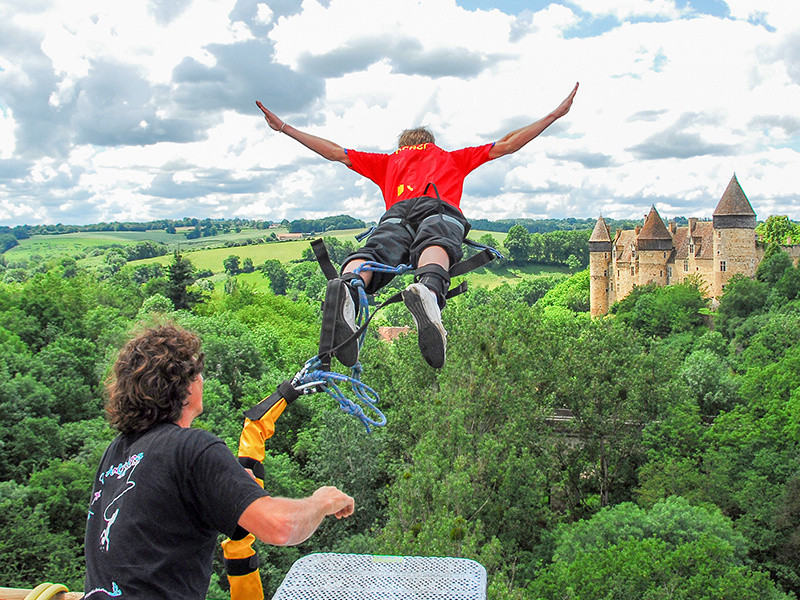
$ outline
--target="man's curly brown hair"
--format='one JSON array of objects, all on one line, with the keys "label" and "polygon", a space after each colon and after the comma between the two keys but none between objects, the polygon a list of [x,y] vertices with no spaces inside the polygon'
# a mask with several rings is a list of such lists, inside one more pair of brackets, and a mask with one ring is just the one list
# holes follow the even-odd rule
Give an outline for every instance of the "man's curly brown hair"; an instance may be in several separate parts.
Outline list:
[{"label": "man's curly brown hair", "polygon": [[181,415],[191,381],[204,370],[204,354],[200,351],[201,341],[196,334],[172,325],[163,325],[145,331],[125,345],[118,356],[108,383],[107,417],[111,426],[124,434],[143,432],[160,423],[177,421]]},{"label": "man's curly brown hair", "polygon": [[426,143],[435,143],[435,139],[432,133],[427,129],[423,127],[405,130],[400,134],[398,142],[398,148]]}]

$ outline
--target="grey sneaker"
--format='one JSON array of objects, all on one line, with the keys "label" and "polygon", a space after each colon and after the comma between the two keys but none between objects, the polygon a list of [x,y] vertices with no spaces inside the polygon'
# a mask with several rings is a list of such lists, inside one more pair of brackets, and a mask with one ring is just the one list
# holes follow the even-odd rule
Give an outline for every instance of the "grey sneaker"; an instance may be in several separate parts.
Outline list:
[{"label": "grey sneaker", "polygon": [[357,330],[356,321],[356,308],[348,285],[339,278],[329,281],[326,293],[326,301],[335,302],[334,355],[345,367],[353,367],[358,361],[359,352],[358,339],[354,334]]},{"label": "grey sneaker", "polygon": [[441,312],[434,292],[421,283],[411,283],[402,293],[403,301],[413,316],[418,332],[418,342],[422,356],[431,367],[438,369],[444,366],[446,354],[446,333],[441,320]]}]

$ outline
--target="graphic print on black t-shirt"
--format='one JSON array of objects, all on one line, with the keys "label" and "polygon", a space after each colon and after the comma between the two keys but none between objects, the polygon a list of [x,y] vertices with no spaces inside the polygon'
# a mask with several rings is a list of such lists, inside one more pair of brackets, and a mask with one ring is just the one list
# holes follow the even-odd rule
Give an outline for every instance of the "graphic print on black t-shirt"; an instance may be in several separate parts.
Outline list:
[{"label": "graphic print on black t-shirt", "polygon": [[[144,457],[144,452],[138,452],[128,457],[126,461],[110,467],[98,476],[89,509],[87,520],[92,519],[95,515],[93,508],[96,504],[101,507],[105,504],[101,500],[104,494],[113,497],[102,512],[103,526],[99,536],[99,545],[102,550],[109,551],[111,543],[111,531],[118,518],[121,508],[119,501],[122,496],[136,487],[134,475],[135,470]],[[122,592],[116,582],[111,582],[111,591],[104,588],[96,588],[86,593],[84,597],[86,599],[95,594],[100,593],[110,597],[122,597]],[[121,486],[116,482],[122,482]]]},{"label": "graphic print on black t-shirt", "polygon": [[[135,468],[142,460],[145,455],[142,451],[131,456],[124,462],[112,467],[100,474],[98,481],[102,488],[94,493],[87,518],[91,519],[93,515],[92,506],[101,499],[103,492],[114,494],[113,498],[106,506],[102,515],[105,525],[100,536],[100,546],[108,552],[111,539],[111,529],[117,519],[120,509],[118,501],[124,494],[135,488],[136,484],[133,477]],[[108,490],[104,490],[107,478],[115,478],[119,480],[125,480],[120,489],[110,486]]]}]

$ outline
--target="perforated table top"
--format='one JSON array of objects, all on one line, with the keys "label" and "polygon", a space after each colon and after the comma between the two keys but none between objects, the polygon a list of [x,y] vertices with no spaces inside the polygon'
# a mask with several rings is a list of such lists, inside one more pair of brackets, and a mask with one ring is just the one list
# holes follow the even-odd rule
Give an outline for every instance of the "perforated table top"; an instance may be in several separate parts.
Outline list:
[{"label": "perforated table top", "polygon": [[483,566],[472,560],[455,558],[380,556],[351,554],[315,553],[302,558],[295,562],[275,594],[272,600],[486,600],[486,573]]}]

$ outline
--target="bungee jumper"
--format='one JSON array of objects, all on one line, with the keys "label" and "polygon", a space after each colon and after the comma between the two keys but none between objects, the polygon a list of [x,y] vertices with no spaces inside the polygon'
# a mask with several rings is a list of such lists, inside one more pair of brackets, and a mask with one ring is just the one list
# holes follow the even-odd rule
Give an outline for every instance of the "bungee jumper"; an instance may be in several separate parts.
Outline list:
[{"label": "bungee jumper", "polygon": [[357,365],[359,352],[357,314],[362,306],[359,290],[371,295],[387,284],[399,271],[393,269],[408,265],[415,270],[414,282],[401,292],[401,298],[413,316],[418,334],[418,342],[422,356],[431,367],[439,369],[446,363],[446,332],[442,324],[441,313],[448,296],[453,266],[458,264],[463,255],[462,245],[471,226],[459,208],[464,180],[470,172],[490,160],[516,152],[569,112],[578,88],[577,82],[569,95],[548,115],[522,128],[512,131],[493,143],[446,152],[437,146],[432,132],[422,127],[401,132],[397,150],[390,153],[369,153],[345,148],[331,141],[302,131],[286,123],[260,102],[256,102],[271,129],[287,135],[328,160],[341,163],[377,184],[382,191],[386,210],[364,245],[344,259],[341,274],[328,275],[323,326],[329,323],[331,331],[322,331],[333,341],[321,341],[345,367]]},{"label": "bungee jumper", "polygon": [[[342,163],[380,185],[387,209],[376,227],[369,231],[366,244],[345,258],[341,274],[337,272],[321,239],[312,242],[312,248],[328,281],[324,303],[319,351],[293,378],[278,385],[276,391],[246,412],[238,450],[238,461],[263,488],[265,443],[275,433],[275,422],[289,405],[301,395],[324,391],[337,400],[341,409],[359,418],[369,432],[373,426],[385,425],[386,419],[377,407],[378,394],[360,381],[361,366],[358,357],[370,316],[367,294],[374,294],[395,276],[415,269],[415,282],[374,309],[372,315],[383,306],[402,300],[410,311],[417,327],[420,352],[428,364],[437,369],[445,365],[446,335],[440,315],[447,299],[467,289],[464,283],[450,290],[450,280],[496,257],[498,253],[465,238],[471,226],[459,209],[464,179],[472,170],[492,159],[517,151],[569,111],[578,88],[577,83],[565,100],[545,118],[511,132],[493,144],[447,152],[436,146],[433,135],[423,127],[402,132],[397,150],[389,154],[367,153],[345,149],[334,143],[291,127],[257,101],[271,129],[288,135],[329,160]],[[222,543],[232,600],[264,600],[258,557],[254,547],[255,537],[242,527]],[[333,355],[352,372],[350,377],[329,371]],[[462,262],[464,243],[480,248],[482,252]],[[359,403],[346,398],[337,384],[348,381]]]}]

